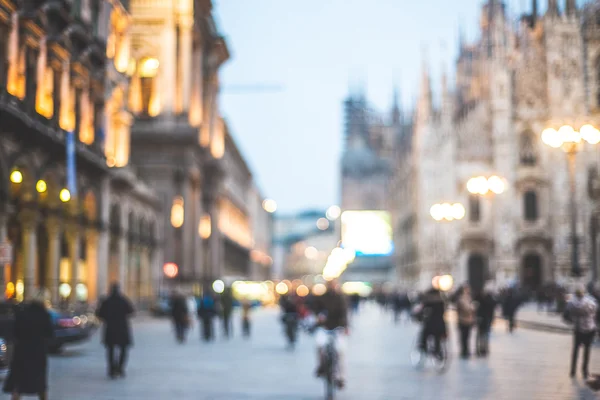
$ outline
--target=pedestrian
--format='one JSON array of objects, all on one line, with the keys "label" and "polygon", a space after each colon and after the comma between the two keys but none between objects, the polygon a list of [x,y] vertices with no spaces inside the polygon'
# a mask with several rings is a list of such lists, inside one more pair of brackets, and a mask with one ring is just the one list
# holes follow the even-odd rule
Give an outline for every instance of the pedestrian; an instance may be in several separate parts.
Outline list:
[{"label": "pedestrian", "polygon": [[222,319],[224,336],[229,339],[231,328],[231,317],[233,310],[233,293],[231,288],[225,288],[223,292],[220,297],[221,302]]},{"label": "pedestrian", "polygon": [[19,400],[22,395],[37,395],[40,400],[48,399],[47,390],[48,386],[47,377],[47,340],[53,337],[54,333],[51,318],[46,308],[45,299],[43,292],[37,294],[33,300],[25,305],[16,315],[14,329],[14,351],[10,366],[9,374],[3,388],[4,392],[12,395],[11,400]]},{"label": "pedestrian", "polygon": [[183,343],[185,340],[186,332],[189,327],[190,323],[189,316],[189,312],[187,302],[183,295],[176,291],[174,291],[172,295],[170,305],[171,315],[173,322],[175,328],[176,338],[179,343]]},{"label": "pedestrian", "polygon": [[515,322],[516,314],[520,305],[520,299],[516,289],[514,288],[507,288],[502,304],[502,310],[504,318],[508,321],[508,330],[511,334],[513,332],[516,326]]},{"label": "pedestrian", "polygon": [[[107,349],[108,376],[112,379],[119,377],[125,377],[125,366],[127,359],[128,349],[132,344],[132,337],[130,324],[129,320],[134,312],[132,304],[120,291],[119,284],[116,283],[111,286],[110,294],[106,299],[102,301],[96,315],[104,323],[103,342]],[[115,352],[117,348],[119,351],[118,361]]]},{"label": "pedestrian", "polygon": [[489,338],[497,304],[497,302],[490,287],[486,286],[477,300],[477,330],[476,345],[477,355],[482,356],[487,356],[489,353]]},{"label": "pedestrian", "polygon": [[245,298],[242,302],[242,319],[243,335],[246,339],[250,337],[251,329],[250,312],[252,307],[252,305],[249,299]]},{"label": "pedestrian", "polygon": [[461,357],[465,359],[469,358],[470,356],[469,344],[471,331],[475,321],[475,310],[469,285],[464,285],[459,296],[456,304],[458,317],[458,322],[460,334],[461,353]]},{"label": "pedestrian", "polygon": [[576,289],[574,298],[568,303],[564,314],[566,320],[573,323],[573,345],[571,365],[570,376],[575,378],[576,372],[579,349],[582,345],[584,349],[584,355],[582,367],[582,374],[586,380],[589,376],[589,369],[588,369],[590,353],[590,348],[596,332],[596,324],[595,320],[596,312],[598,307],[596,302],[591,296],[586,294],[583,286]]},{"label": "pedestrian", "polygon": [[216,304],[215,298],[207,291],[198,299],[197,315],[202,324],[203,329],[201,330],[202,338],[207,342],[212,341],[214,337],[213,321],[215,316],[217,315]]}]

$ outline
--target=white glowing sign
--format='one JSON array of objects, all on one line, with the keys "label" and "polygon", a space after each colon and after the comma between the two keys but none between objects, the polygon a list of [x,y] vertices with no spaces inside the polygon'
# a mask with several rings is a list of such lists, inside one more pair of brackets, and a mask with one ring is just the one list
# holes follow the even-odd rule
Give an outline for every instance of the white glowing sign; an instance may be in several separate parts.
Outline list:
[{"label": "white glowing sign", "polygon": [[394,248],[392,237],[392,233],[391,218],[389,213],[385,211],[346,211],[341,215],[342,223],[342,247],[355,250],[357,256],[383,256],[392,255]]}]

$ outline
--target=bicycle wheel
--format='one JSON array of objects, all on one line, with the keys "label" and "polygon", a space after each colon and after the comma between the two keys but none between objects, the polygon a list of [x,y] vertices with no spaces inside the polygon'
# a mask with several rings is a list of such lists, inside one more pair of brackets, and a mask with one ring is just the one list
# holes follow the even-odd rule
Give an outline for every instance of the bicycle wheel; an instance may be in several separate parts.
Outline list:
[{"label": "bicycle wheel", "polygon": [[411,363],[413,367],[418,368],[420,369],[424,367],[425,361],[427,356],[426,355],[422,350],[420,347],[420,341],[418,336],[413,345],[413,347],[410,354]]},{"label": "bicycle wheel", "polygon": [[431,358],[434,369],[439,373],[442,373],[446,371],[450,362],[447,347],[446,341],[441,342],[441,350],[440,354],[432,354]]},{"label": "bicycle wheel", "polygon": [[327,357],[326,363],[325,384],[325,394],[327,400],[334,400],[335,388],[335,377],[334,366],[331,358]]}]

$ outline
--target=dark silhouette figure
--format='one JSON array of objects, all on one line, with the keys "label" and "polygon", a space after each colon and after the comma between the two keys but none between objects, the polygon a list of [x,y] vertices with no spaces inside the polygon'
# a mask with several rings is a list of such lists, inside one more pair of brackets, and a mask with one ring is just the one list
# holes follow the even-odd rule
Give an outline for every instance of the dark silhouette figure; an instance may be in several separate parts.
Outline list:
[{"label": "dark silhouette figure", "polygon": [[221,295],[222,318],[224,337],[229,338],[231,331],[231,317],[233,310],[233,294],[231,288],[225,288],[224,292]]},{"label": "dark silhouette figure", "polygon": [[515,321],[515,317],[518,309],[521,303],[519,296],[515,288],[509,288],[506,292],[502,304],[502,308],[503,316],[507,319],[508,323],[508,329],[511,334],[516,326]]},{"label": "dark silhouette figure", "polygon": [[182,344],[185,340],[186,332],[189,327],[189,311],[187,303],[185,297],[180,294],[174,293],[171,299],[171,316],[173,320],[177,341]]},{"label": "dark silhouette figure", "polygon": [[485,289],[482,294],[476,299],[478,304],[477,311],[477,331],[476,344],[477,354],[480,356],[487,356],[489,353],[489,338],[497,304],[496,300],[491,292]]},{"label": "dark silhouette figure", "polygon": [[15,347],[9,374],[4,386],[4,392],[12,394],[12,400],[19,400],[22,395],[37,395],[40,400],[47,400],[47,340],[53,337],[53,328],[51,318],[42,300],[40,299],[27,304],[16,315],[14,330]]},{"label": "dark silhouette figure", "polygon": [[426,352],[428,340],[431,336],[434,340],[436,354],[441,354],[441,341],[447,337],[447,327],[444,317],[446,308],[446,304],[441,293],[438,289],[432,287],[421,296],[421,308],[417,313],[416,318],[422,321],[422,329],[419,344],[421,350]]},{"label": "dark silhouette figure", "polygon": [[590,348],[596,332],[596,324],[595,319],[598,306],[593,297],[586,295],[583,288],[577,288],[574,299],[568,303],[565,313],[565,319],[573,323],[574,328],[573,337],[573,348],[572,355],[570,376],[575,377],[578,358],[579,348],[583,346],[584,350],[584,357],[582,367],[582,373],[586,380],[589,376],[589,364]]},{"label": "dark silhouette figure", "polygon": [[205,341],[212,341],[214,337],[213,321],[215,316],[217,315],[216,304],[215,298],[211,294],[207,293],[200,297],[198,301],[197,314],[202,324],[202,336]]},{"label": "dark silhouette figure", "polygon": [[252,306],[251,302],[249,300],[245,299],[242,303],[242,321],[243,335],[245,338],[249,338],[251,333],[251,329],[250,314]]},{"label": "dark silhouette figure", "polygon": [[[118,284],[112,284],[110,295],[101,303],[96,316],[104,322],[104,327],[103,342],[107,350],[108,376],[113,379],[119,376],[124,377],[125,375],[124,369],[127,359],[128,347],[132,345],[132,339],[130,323],[129,319],[132,315],[134,311],[132,304],[125,296],[120,293],[120,289]],[[118,347],[119,355],[117,362],[115,351]]]}]

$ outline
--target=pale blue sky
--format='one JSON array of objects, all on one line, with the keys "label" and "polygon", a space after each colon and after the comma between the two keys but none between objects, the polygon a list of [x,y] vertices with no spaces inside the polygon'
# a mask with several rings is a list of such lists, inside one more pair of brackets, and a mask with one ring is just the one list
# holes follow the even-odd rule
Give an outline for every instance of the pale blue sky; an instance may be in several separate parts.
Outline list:
[{"label": "pale blue sky", "polygon": [[[246,158],[264,195],[277,200],[281,212],[313,207],[326,207],[339,201],[338,161],[340,156],[343,125],[342,102],[349,92],[349,85],[364,82],[369,98],[376,107],[387,110],[391,103],[394,83],[400,88],[405,109],[410,109],[418,91],[422,54],[425,47],[435,85],[439,80],[443,64],[450,72],[457,49],[459,24],[463,25],[469,39],[475,39],[482,0],[215,0],[215,9],[220,29],[227,38],[232,57],[223,69],[221,76],[223,87],[221,106],[238,144]],[[236,93],[227,87],[258,84],[281,85],[282,91]],[[507,2],[513,14],[529,8],[530,0],[513,0]]]}]

